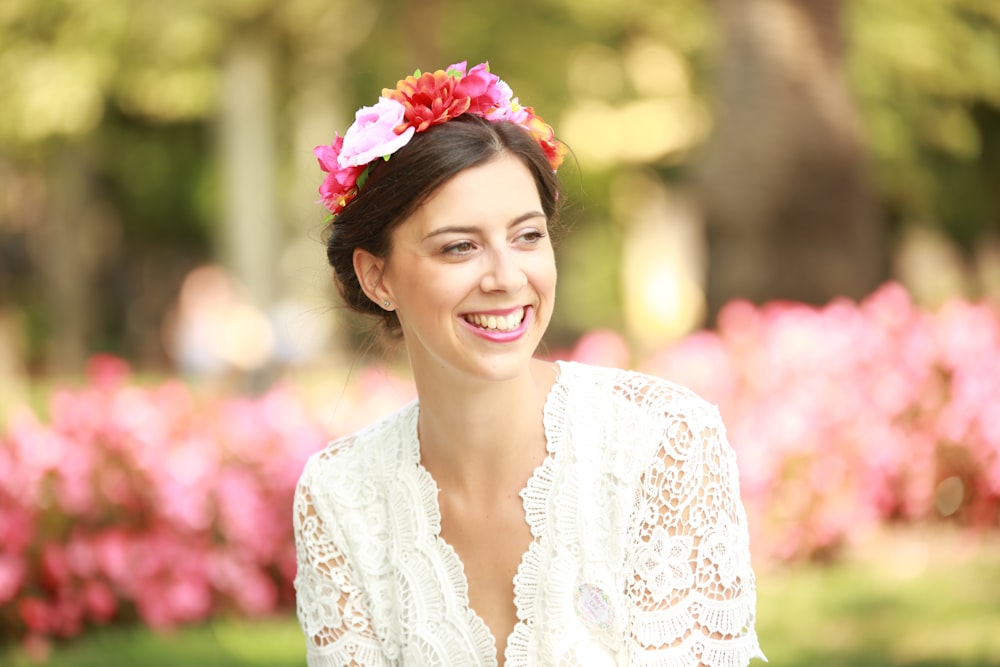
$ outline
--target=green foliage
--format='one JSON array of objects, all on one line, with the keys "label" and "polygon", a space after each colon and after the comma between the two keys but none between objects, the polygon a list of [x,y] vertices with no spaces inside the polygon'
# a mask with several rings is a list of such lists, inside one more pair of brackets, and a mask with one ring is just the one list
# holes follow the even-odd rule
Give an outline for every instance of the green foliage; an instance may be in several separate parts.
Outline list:
[{"label": "green foliage", "polygon": [[988,226],[998,224],[1000,210],[991,192],[1000,180],[1000,170],[985,157],[1000,140],[1000,126],[994,118],[1000,110],[1000,8],[992,0],[853,0],[844,26],[849,48],[850,77],[859,103],[874,163],[878,189],[882,197],[900,217],[940,224],[955,238],[971,246]]}]

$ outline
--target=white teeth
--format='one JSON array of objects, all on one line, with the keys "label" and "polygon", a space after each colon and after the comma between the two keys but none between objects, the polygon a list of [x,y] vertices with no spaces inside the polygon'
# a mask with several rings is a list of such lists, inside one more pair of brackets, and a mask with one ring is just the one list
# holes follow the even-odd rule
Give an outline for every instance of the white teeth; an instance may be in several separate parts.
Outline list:
[{"label": "white teeth", "polygon": [[510,331],[518,327],[523,320],[524,314],[524,309],[522,308],[513,312],[506,316],[494,315],[474,314],[466,315],[465,319],[469,322],[478,326],[489,330]]}]

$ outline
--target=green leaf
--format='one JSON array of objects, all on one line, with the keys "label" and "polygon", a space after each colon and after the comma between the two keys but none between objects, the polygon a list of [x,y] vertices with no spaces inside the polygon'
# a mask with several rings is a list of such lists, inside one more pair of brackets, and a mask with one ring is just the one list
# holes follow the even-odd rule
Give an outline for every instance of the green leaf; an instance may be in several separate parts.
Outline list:
[{"label": "green leaf", "polygon": [[358,177],[356,181],[356,187],[360,190],[364,185],[368,179],[371,171],[374,166],[374,162],[368,164]]}]

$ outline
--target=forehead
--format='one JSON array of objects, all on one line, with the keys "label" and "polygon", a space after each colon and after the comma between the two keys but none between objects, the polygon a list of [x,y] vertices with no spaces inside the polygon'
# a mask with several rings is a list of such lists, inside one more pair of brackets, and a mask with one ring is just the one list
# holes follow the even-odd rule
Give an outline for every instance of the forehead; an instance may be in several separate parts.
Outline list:
[{"label": "forehead", "polygon": [[398,231],[420,233],[445,225],[481,225],[495,222],[505,224],[529,211],[542,211],[541,201],[536,183],[530,171],[519,158],[508,154],[503,154],[486,163],[459,172],[436,191],[401,224]]}]

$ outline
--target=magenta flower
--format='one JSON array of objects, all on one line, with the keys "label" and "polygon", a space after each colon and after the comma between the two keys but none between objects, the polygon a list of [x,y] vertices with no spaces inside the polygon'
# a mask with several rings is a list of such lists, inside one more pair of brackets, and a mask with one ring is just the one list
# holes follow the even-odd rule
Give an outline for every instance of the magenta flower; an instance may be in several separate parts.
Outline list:
[{"label": "magenta flower", "polygon": [[455,97],[468,97],[470,101],[469,112],[484,117],[498,104],[502,96],[501,80],[495,75],[489,72],[489,66],[487,62],[474,66],[466,75],[466,62],[462,62],[448,68],[450,72],[454,70],[461,72],[462,77],[454,90]]},{"label": "magenta flower", "polygon": [[335,214],[341,210],[357,193],[356,182],[364,167],[355,167],[341,168],[339,164],[339,157],[344,141],[343,137],[335,136],[334,142],[330,145],[317,146],[314,150],[314,154],[318,159],[321,169],[328,174],[319,189],[321,196],[321,200],[328,209]]}]

